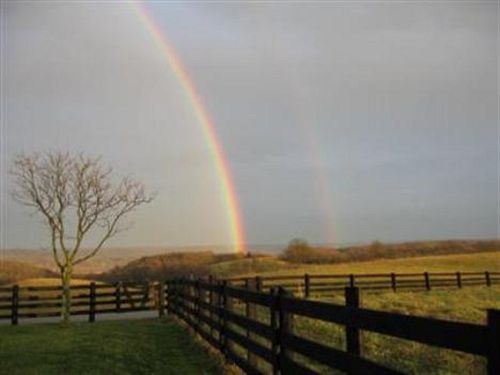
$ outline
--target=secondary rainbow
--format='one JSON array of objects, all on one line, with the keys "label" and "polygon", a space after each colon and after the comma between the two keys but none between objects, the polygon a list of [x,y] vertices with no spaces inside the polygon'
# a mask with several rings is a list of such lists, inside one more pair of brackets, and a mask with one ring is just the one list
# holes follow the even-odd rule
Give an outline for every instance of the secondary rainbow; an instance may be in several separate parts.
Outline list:
[{"label": "secondary rainbow", "polygon": [[227,216],[235,251],[240,253],[244,252],[245,236],[238,202],[235,188],[225,154],[224,150],[218,139],[214,124],[199,94],[193,81],[178,56],[173,46],[159,27],[146,7],[140,2],[133,2],[134,6],[139,16],[160,48],[168,63],[170,68],[176,76],[190,103],[194,113],[200,125],[207,143],[208,148],[214,160],[215,168],[221,184],[224,196],[224,203],[226,207]]}]

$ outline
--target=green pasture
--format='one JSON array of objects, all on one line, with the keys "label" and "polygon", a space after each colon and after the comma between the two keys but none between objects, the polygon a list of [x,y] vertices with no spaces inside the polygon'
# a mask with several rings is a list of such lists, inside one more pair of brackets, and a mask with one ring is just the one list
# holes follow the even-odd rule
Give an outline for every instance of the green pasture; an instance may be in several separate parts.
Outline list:
[{"label": "green pasture", "polygon": [[0,326],[0,374],[20,375],[65,374],[214,374],[221,373],[218,363],[200,348],[182,327],[170,320],[121,320],[115,321],[97,322],[93,324],[85,323],[74,323],[67,327],[56,324],[45,324],[10,326]]}]

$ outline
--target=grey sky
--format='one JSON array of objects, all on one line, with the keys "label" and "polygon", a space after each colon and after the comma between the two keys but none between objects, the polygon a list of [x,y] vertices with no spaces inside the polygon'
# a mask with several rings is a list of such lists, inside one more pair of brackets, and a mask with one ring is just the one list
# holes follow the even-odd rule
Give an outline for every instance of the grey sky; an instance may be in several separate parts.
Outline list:
[{"label": "grey sky", "polygon": [[[213,118],[228,159],[238,194],[249,243],[282,243],[298,235],[316,243],[445,238],[497,237],[497,203],[498,21],[497,2],[403,2],[367,2],[293,3],[163,2],[147,3],[148,9],[173,44],[194,81]],[[114,245],[171,245],[224,244],[231,240],[219,184],[201,129],[178,82],[150,33],[130,4],[87,2],[2,2],[2,247],[41,247],[46,241],[38,222],[6,195],[9,183],[6,173],[15,152],[66,149],[100,155],[119,172],[136,176],[159,195],[154,203],[137,211],[134,228],[114,241]]]}]

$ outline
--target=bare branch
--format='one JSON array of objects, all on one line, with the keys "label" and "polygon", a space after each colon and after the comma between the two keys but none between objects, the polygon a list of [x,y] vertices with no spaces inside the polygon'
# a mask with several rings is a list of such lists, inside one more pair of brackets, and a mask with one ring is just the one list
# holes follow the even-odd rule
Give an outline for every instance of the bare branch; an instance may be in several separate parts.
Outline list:
[{"label": "bare branch", "polygon": [[[120,230],[119,224],[126,215],[142,204],[152,202],[153,196],[146,194],[143,184],[130,178],[124,178],[118,183],[113,182],[111,168],[102,166],[100,158],[88,157],[82,154],[75,156],[59,152],[49,152],[42,156],[38,154],[17,156],[11,173],[14,177],[16,189],[12,194],[17,201],[43,215],[50,231],[54,261],[61,270],[83,262],[96,255],[102,248],[105,242],[117,234]],[[97,244],[88,253],[77,258],[84,240],[91,232],[98,233]],[[69,226],[74,227],[69,232]]]}]

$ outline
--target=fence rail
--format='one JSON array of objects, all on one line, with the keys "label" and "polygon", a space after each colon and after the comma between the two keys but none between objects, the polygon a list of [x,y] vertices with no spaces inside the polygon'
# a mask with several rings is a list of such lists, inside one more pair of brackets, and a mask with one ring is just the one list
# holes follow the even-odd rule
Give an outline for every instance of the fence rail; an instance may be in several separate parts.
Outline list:
[{"label": "fence rail", "polygon": [[[499,354],[500,332],[500,310],[488,310],[488,325],[481,325],[449,321],[360,308],[359,287],[344,287],[346,305],[342,305],[296,298],[283,288],[272,288],[268,293],[230,285],[227,281],[217,283],[210,281],[181,279],[167,282],[167,311],[182,319],[196,332],[215,348],[219,350],[231,361],[250,374],[259,374],[264,372],[261,367],[256,365],[256,356],[272,368],[272,373],[314,374],[319,372],[294,357],[296,353],[324,366],[351,373],[361,374],[365,373],[396,374],[400,372],[363,357],[362,330],[420,343],[485,357],[488,361],[487,374],[500,374]],[[346,351],[301,336],[294,332],[294,317],[302,317],[339,324],[344,327]],[[259,306],[267,311],[268,317],[266,322],[259,321],[252,306]],[[247,306],[244,312],[235,308],[235,299]]]},{"label": "fence rail", "polygon": [[[165,298],[163,286],[159,283],[139,284],[130,284],[118,283],[114,285],[90,283],[86,285],[71,286],[71,315],[77,316],[88,315],[91,322],[95,320],[96,314],[121,313],[143,311],[158,309],[160,311],[164,311]],[[62,301],[62,286],[19,286],[15,285],[8,288],[4,287],[0,288],[0,320],[10,320],[12,325],[18,325],[19,319],[49,317],[56,317],[61,315]]]},{"label": "fence rail", "polygon": [[[255,303],[251,298],[269,300],[270,296],[258,292],[269,292],[272,288],[281,287],[297,296],[309,297],[314,296],[325,296],[332,292],[337,293],[347,287],[358,287],[364,290],[429,290],[437,288],[459,288],[476,285],[492,286],[500,283],[500,272],[483,272],[408,273],[370,274],[306,274],[302,275],[260,276],[253,278],[235,278],[227,279],[228,285],[256,289],[252,297],[245,297],[250,299],[249,303]],[[165,294],[157,289],[165,286],[159,283],[133,284],[120,282],[113,285],[96,283],[92,284],[71,286],[72,300],[71,315],[89,315],[89,320],[97,314],[131,312],[157,309],[163,315]],[[10,320],[16,325],[20,319],[59,316],[62,305],[62,286],[17,286],[0,287],[0,320]],[[232,298],[238,299],[237,291],[232,291]]]},{"label": "fence rail", "polygon": [[483,271],[485,272],[450,272],[432,273],[428,272],[418,273],[357,274],[312,274],[246,277],[231,278],[227,279],[232,285],[242,287],[250,281],[257,283],[259,290],[268,291],[272,288],[280,286],[292,292],[297,295],[301,295],[307,298],[314,294],[320,296],[330,292],[341,291],[347,286],[352,287],[358,287],[365,290],[391,290],[395,291],[402,290],[426,290],[448,288],[461,288],[469,286],[490,286],[500,284],[500,272]]}]

